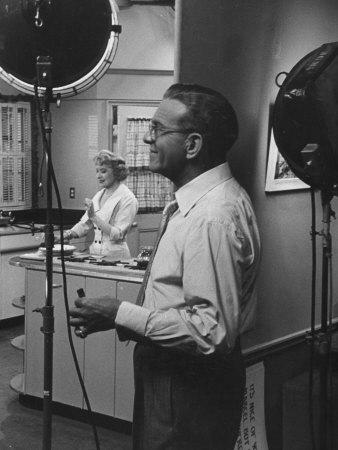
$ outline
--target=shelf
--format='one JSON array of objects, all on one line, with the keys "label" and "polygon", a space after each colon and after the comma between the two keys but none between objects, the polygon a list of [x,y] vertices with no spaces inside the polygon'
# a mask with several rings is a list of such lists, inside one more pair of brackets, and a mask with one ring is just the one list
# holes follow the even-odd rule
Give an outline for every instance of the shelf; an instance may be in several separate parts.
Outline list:
[{"label": "shelf", "polygon": [[19,394],[24,393],[24,375],[25,374],[21,373],[12,378],[10,382],[10,388],[12,389]]},{"label": "shelf", "polygon": [[26,308],[25,307],[25,297],[23,294],[22,296],[14,298],[12,301],[12,305],[17,308],[22,309]]},{"label": "shelf", "polygon": [[11,345],[17,349],[23,351],[25,348],[25,335],[21,335],[16,337],[11,340]]}]

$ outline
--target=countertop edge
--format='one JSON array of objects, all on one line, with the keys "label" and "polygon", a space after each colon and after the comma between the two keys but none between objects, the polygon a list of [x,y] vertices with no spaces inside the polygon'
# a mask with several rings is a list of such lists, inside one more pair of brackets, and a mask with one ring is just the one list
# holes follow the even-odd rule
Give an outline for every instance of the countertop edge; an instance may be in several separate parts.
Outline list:
[{"label": "countertop edge", "polygon": [[[66,271],[66,275],[71,274],[99,278],[111,279],[123,281],[129,281],[142,284],[144,275],[144,271],[136,271],[134,272],[130,269],[119,268],[118,271],[115,267],[97,266],[88,267],[81,263],[65,262]],[[13,266],[28,269],[43,271],[45,271],[46,267],[45,261],[39,260],[33,260],[20,258],[20,256],[15,256],[9,259],[9,264]],[[53,273],[62,273],[62,266],[60,260],[53,258]]]}]

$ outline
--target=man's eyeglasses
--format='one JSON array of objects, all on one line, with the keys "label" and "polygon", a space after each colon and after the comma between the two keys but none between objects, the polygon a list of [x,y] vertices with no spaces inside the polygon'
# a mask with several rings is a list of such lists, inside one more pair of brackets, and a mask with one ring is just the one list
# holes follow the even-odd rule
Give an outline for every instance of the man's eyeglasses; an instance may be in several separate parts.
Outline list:
[{"label": "man's eyeglasses", "polygon": [[151,140],[155,141],[161,136],[163,136],[167,134],[180,133],[188,133],[186,134],[193,132],[193,130],[191,129],[172,129],[164,127],[151,123],[150,122],[148,131],[148,135]]}]

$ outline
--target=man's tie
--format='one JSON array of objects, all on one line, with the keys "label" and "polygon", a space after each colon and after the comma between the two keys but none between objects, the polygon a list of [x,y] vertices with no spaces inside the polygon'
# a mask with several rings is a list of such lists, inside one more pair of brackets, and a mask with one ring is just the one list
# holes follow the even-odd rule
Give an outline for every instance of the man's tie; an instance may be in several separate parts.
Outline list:
[{"label": "man's tie", "polygon": [[178,208],[177,200],[173,200],[173,201],[167,204],[163,211],[162,217],[160,225],[157,236],[151,256],[144,276],[143,282],[140,289],[136,302],[137,305],[142,306],[144,301],[144,296],[153,260],[159,244],[159,242],[165,231],[167,227],[170,218],[173,214]]}]

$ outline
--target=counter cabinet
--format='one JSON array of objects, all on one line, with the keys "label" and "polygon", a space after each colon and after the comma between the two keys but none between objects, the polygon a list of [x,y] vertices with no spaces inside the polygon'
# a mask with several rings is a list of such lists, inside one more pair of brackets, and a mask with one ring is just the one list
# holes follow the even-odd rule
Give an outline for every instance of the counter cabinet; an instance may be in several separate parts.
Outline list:
[{"label": "counter cabinet", "polygon": [[27,251],[33,251],[37,249],[40,243],[36,238],[29,233],[20,232],[14,227],[1,227],[0,232],[0,281],[1,285],[0,294],[0,321],[3,320],[15,318],[23,315],[23,310],[12,305],[14,299],[22,297],[25,292],[25,284],[24,273],[19,273],[18,270],[13,267],[9,264],[9,260],[13,257]]},{"label": "counter cabinet", "polygon": [[[0,294],[0,321],[15,318],[23,315],[24,311],[12,303],[18,298],[23,298],[25,291],[25,276],[23,271],[20,272],[10,264],[10,260],[19,255],[25,253],[29,253],[36,252],[42,241],[42,233],[38,232],[33,235],[29,229],[24,229],[14,225],[10,226],[0,227],[0,281],[1,285]],[[80,251],[84,251],[88,244],[84,238],[76,239],[72,243]],[[42,227],[41,224],[36,226]]]},{"label": "counter cabinet", "polygon": [[[95,412],[128,421],[132,421],[132,410],[134,390],[132,358],[134,343],[123,343],[118,340],[115,330],[111,330],[90,335],[84,340],[77,338],[71,329],[73,341],[92,410]],[[62,273],[53,273],[53,300],[55,321],[53,339],[53,401],[82,409],[86,409],[80,384],[77,375],[69,344],[62,277]],[[24,383],[23,394],[43,398],[44,335],[40,329],[42,325],[42,314],[33,311],[43,306],[45,301],[45,272],[26,267],[26,300],[25,323],[26,345],[24,361]],[[83,274],[67,274],[67,289],[70,306],[77,296],[77,290],[82,287],[88,296],[112,295],[122,300],[135,302],[142,279],[135,279],[135,282],[101,277],[95,277],[94,273],[87,276]]]}]

